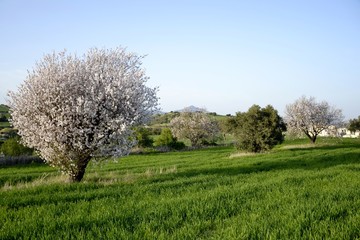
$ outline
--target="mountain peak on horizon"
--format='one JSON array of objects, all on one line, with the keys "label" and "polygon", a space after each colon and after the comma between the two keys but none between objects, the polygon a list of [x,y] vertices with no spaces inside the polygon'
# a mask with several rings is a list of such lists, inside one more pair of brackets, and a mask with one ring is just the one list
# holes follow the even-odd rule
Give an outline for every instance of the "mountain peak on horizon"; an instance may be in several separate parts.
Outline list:
[{"label": "mountain peak on horizon", "polygon": [[187,107],[182,108],[184,109],[178,110],[176,111],[178,112],[207,112],[205,108],[201,108],[191,105]]}]

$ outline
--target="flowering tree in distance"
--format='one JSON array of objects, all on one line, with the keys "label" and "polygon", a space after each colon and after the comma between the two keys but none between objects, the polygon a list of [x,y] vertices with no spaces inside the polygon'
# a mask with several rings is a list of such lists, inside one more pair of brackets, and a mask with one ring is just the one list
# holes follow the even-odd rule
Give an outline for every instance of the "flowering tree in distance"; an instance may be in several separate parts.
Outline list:
[{"label": "flowering tree in distance", "polygon": [[286,115],[285,120],[287,124],[288,130],[297,133],[303,133],[310,139],[312,143],[315,143],[318,135],[324,130],[332,125],[337,126],[341,124],[343,120],[343,116],[341,110],[329,105],[326,101],[316,102],[315,98],[311,97],[307,98],[304,96],[297,100],[292,104],[287,105],[285,112]]},{"label": "flowering tree in distance", "polygon": [[190,140],[192,146],[197,146],[201,145],[201,141],[206,140],[212,140],[219,135],[220,129],[218,123],[214,120],[209,117],[204,111],[194,112],[188,112],[186,111],[179,114],[181,115],[171,120],[170,124],[171,128],[171,131],[175,137],[179,139],[186,138]]},{"label": "flowering tree in distance", "polygon": [[70,181],[77,182],[81,181],[84,175],[86,167],[92,157],[121,156],[127,154],[134,143],[131,130],[133,126],[144,122],[147,118],[156,108],[158,101],[156,88],[149,88],[144,84],[149,80],[141,66],[143,57],[127,52],[120,47],[115,49],[91,49],[81,57],[64,52],[45,55],[42,59],[28,75],[24,83],[19,87],[18,92],[9,92],[12,123],[22,137],[24,144],[37,150],[39,154],[49,165],[60,168],[64,173],[69,175]]}]

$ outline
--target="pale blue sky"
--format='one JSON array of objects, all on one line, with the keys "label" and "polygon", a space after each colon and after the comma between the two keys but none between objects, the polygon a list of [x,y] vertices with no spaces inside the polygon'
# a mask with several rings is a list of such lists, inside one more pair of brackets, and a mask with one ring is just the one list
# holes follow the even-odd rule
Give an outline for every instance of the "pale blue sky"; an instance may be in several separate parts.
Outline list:
[{"label": "pale blue sky", "polygon": [[265,105],[272,104],[282,115],[285,106],[303,95],[315,97],[319,100],[325,100],[343,110],[345,118],[356,118],[360,113],[360,0],[263,1],[259,0],[249,1],[204,0],[180,1],[134,0],[130,1],[78,1],[64,0],[60,1],[42,0],[0,0],[0,102],[5,102],[7,91],[16,89],[43,54],[64,49],[81,54],[91,47],[112,48],[120,45],[141,55],[148,54],[144,61],[150,86],[159,86],[160,107],[165,111],[177,110],[189,105],[193,105],[223,114],[245,111],[253,104]]}]

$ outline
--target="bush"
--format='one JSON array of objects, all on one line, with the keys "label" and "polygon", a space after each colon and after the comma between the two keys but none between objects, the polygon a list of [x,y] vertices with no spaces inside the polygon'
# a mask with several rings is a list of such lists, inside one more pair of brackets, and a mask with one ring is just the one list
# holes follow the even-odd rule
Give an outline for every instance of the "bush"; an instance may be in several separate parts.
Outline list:
[{"label": "bush", "polygon": [[234,132],[238,142],[236,148],[252,152],[262,152],[267,151],[274,147],[276,144],[280,144],[284,141],[284,137],[283,133],[286,129],[285,123],[274,108],[270,104],[265,108],[261,108],[257,105],[253,105],[248,111],[243,113],[239,112],[234,118],[229,120],[230,125],[233,125],[231,129]]},{"label": "bush", "polygon": [[175,139],[172,134],[170,129],[168,128],[163,128],[159,137],[155,140],[154,145],[157,146],[167,146],[172,143]]},{"label": "bush", "polygon": [[175,141],[170,144],[169,145],[170,148],[177,150],[181,150],[185,148],[186,147],[184,142],[179,141]]},{"label": "bush", "polygon": [[165,128],[163,129],[162,130],[160,136],[157,138],[154,144],[155,146],[160,147],[168,147],[172,149],[180,150],[184,148],[185,148],[185,144],[182,142],[177,141],[177,140],[172,134],[170,129],[169,128]]},{"label": "bush", "polygon": [[16,138],[11,138],[6,140],[1,146],[1,152],[6,156],[19,156],[32,155],[33,151],[33,149],[26,147],[20,143],[19,144],[20,138],[18,137],[14,137]]},{"label": "bush", "polygon": [[355,131],[360,130],[360,115],[357,120],[355,117],[355,119],[351,119],[349,122],[349,124],[348,129],[352,132],[357,132]]},{"label": "bush", "polygon": [[151,133],[150,130],[144,127],[138,127],[136,131],[136,139],[138,143],[137,142],[138,147],[142,147],[144,148],[148,147],[152,147],[154,142],[152,138],[150,137]]},{"label": "bush", "polygon": [[162,128],[160,127],[152,127],[150,128],[149,129],[149,130],[152,136],[153,135],[160,135],[162,130]]}]

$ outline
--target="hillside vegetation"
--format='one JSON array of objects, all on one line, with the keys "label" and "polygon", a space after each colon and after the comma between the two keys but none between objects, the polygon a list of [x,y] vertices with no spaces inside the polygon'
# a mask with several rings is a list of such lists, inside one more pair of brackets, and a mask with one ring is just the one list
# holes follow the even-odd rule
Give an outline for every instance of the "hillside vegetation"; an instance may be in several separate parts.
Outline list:
[{"label": "hillside vegetation", "polygon": [[8,120],[10,117],[9,111],[9,107],[3,104],[0,104],[0,131],[3,127],[4,128],[10,127],[10,124]]},{"label": "hillside vegetation", "polygon": [[320,139],[317,145],[308,144],[308,140],[287,141],[269,153],[255,154],[236,153],[233,148],[227,147],[210,148],[196,151],[155,154],[133,155],[120,159],[118,163],[111,163],[89,166],[83,182],[74,184],[63,184],[64,178],[55,170],[45,165],[31,165],[0,168],[0,239],[187,239],[353,239],[360,238],[360,139]]}]

